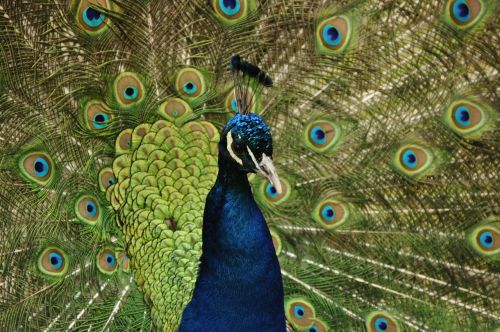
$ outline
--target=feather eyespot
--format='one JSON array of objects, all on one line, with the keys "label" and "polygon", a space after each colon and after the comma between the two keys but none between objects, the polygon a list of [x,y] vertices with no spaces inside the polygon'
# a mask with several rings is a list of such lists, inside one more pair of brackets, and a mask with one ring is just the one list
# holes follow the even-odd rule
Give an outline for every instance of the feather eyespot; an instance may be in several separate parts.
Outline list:
[{"label": "feather eyespot", "polygon": [[111,168],[103,168],[99,173],[99,186],[101,190],[102,191],[106,191],[110,186],[115,185],[117,181]]},{"label": "feather eyespot", "polygon": [[66,273],[68,268],[67,263],[67,256],[62,250],[55,247],[49,247],[43,251],[39,257],[38,262],[38,267],[41,272],[49,276],[56,276],[54,277],[62,276]]},{"label": "feather eyespot", "polygon": [[186,102],[181,99],[177,98],[171,98],[166,101],[160,105],[159,111],[158,111],[161,116],[167,120],[176,123],[178,123],[187,118],[192,114],[191,108]]},{"label": "feather eyespot", "polygon": [[99,270],[103,273],[107,274],[111,274],[115,272],[117,268],[118,264],[114,252],[110,249],[103,249],[97,256],[97,266]]},{"label": "feather eyespot", "polygon": [[471,245],[476,252],[484,256],[488,256],[490,257],[497,256],[500,251],[500,233],[498,227],[498,223],[482,223],[481,225],[474,228],[470,233],[468,237]]},{"label": "feather eyespot", "polygon": [[405,175],[411,177],[423,175],[429,169],[432,164],[433,160],[433,155],[430,150],[422,146],[415,144],[408,144],[401,147],[396,151],[395,156],[394,165],[396,169]]},{"label": "feather eyespot", "polygon": [[206,83],[203,74],[199,71],[193,68],[185,68],[180,71],[177,76],[176,83],[176,88],[178,92],[182,97],[189,98],[195,98],[200,96],[204,94],[206,89]]},{"label": "feather eyespot", "polygon": [[388,314],[380,311],[377,311],[370,314],[366,317],[365,323],[368,331],[371,332],[396,332],[400,329],[395,319]]},{"label": "feather eyespot", "polygon": [[260,185],[260,189],[257,195],[260,201],[268,205],[278,205],[284,203],[290,197],[291,191],[290,185],[286,179],[280,179],[282,191],[279,195],[275,187],[267,180],[262,180]]},{"label": "feather eyespot", "polygon": [[126,108],[130,107],[139,103],[143,100],[144,96],[144,87],[141,81],[137,75],[130,72],[126,72],[121,74],[115,79],[114,86],[114,91],[115,97],[121,107]]},{"label": "feather eyespot", "polygon": [[334,54],[342,52],[349,44],[351,39],[352,31],[351,23],[350,19],[345,16],[335,16],[321,22],[317,27],[316,36],[318,48],[319,52],[325,54]]},{"label": "feather eyespot", "polygon": [[115,149],[117,154],[121,154],[129,152],[131,150],[132,142],[132,129],[126,129],[119,133],[116,140]]},{"label": "feather eyespot", "polygon": [[226,96],[225,103],[225,108],[227,112],[231,114],[235,114],[239,113],[240,108],[244,109],[248,109],[249,113],[256,113],[256,104],[255,97],[253,91],[250,87],[241,87],[241,96],[243,97],[241,101],[244,105],[239,105],[235,95],[235,91],[233,90]]},{"label": "feather eyespot", "polygon": [[481,0],[452,0],[448,1],[447,8],[447,14],[451,20],[452,24],[456,27],[461,29],[468,28],[475,24],[481,16],[484,10],[483,5]]},{"label": "feather eyespot", "polygon": [[46,185],[50,183],[53,178],[53,163],[51,158],[47,154],[40,152],[34,152],[28,154],[20,160],[19,164],[22,174],[26,176],[30,180],[41,185]]},{"label": "feather eyespot", "polygon": [[350,212],[346,204],[336,200],[330,199],[325,199],[318,202],[315,206],[312,212],[311,217],[317,222],[327,229],[333,229],[338,227],[343,224],[348,220],[350,216]]},{"label": "feather eyespot", "polygon": [[248,14],[249,8],[252,4],[247,0],[212,0],[212,5],[219,19],[228,24],[232,24],[240,21],[245,18]]},{"label": "feather eyespot", "polygon": [[315,319],[313,324],[307,330],[307,332],[327,332],[328,330],[326,323],[318,319]]},{"label": "feather eyespot", "polygon": [[83,196],[76,201],[75,208],[75,212],[78,219],[83,222],[90,225],[95,225],[100,219],[100,208],[98,204],[96,199],[90,196]]},{"label": "feather eyespot", "polygon": [[77,12],[77,19],[78,23],[87,33],[92,34],[98,34],[102,32],[107,29],[109,18],[97,7],[101,7],[106,10],[110,9],[109,1],[105,0],[84,0],[80,2]]},{"label": "feather eyespot", "polygon": [[108,127],[112,119],[112,115],[106,105],[101,102],[97,101],[91,101],[85,106],[85,110],[87,121],[87,127],[92,130],[100,130],[104,129]]},{"label": "feather eyespot", "polygon": [[339,126],[332,122],[323,120],[320,120],[311,122],[305,127],[304,134],[304,144],[310,149],[315,152],[319,153],[323,153],[329,151],[338,145],[340,141],[341,137],[341,130]]},{"label": "feather eyespot", "polygon": [[454,102],[448,107],[445,113],[444,121],[448,127],[461,136],[469,138],[478,138],[487,128],[488,123],[490,123],[491,116],[486,106],[470,101],[462,99]]},{"label": "feather eyespot", "polygon": [[306,300],[301,298],[292,298],[285,301],[285,314],[288,321],[294,328],[301,330],[309,328],[314,322],[315,318],[315,312],[314,308],[312,304]]}]

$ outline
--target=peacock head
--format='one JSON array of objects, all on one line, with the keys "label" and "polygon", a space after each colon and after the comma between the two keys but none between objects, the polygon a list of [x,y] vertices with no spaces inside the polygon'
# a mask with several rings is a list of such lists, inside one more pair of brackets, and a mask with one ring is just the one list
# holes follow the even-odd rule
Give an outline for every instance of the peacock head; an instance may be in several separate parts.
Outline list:
[{"label": "peacock head", "polygon": [[231,166],[245,173],[249,172],[258,174],[269,180],[279,194],[282,190],[281,184],[272,161],[272,139],[270,129],[259,115],[251,114],[238,114],[229,121],[224,128],[219,146],[219,158],[223,161],[231,163]]}]

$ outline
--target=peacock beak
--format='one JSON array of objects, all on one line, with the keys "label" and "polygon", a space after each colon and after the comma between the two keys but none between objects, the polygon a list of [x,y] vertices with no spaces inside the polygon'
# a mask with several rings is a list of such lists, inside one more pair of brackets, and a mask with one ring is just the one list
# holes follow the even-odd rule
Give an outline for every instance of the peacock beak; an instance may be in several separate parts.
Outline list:
[{"label": "peacock beak", "polygon": [[273,164],[272,159],[265,154],[263,154],[262,161],[258,164],[259,167],[257,171],[258,174],[269,180],[269,181],[273,186],[278,194],[282,194],[282,186]]}]

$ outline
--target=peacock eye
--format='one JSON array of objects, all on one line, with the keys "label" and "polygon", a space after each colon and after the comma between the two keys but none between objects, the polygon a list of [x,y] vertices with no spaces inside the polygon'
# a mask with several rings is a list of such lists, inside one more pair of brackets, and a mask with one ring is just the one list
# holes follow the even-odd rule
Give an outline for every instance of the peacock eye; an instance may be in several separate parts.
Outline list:
[{"label": "peacock eye", "polygon": [[368,332],[395,332],[399,331],[399,326],[396,320],[387,313],[379,311],[376,311],[369,314],[366,318],[365,322]]},{"label": "peacock eye", "polygon": [[295,317],[299,318],[299,319],[304,317],[305,313],[305,310],[303,306],[299,305],[296,305],[294,309],[294,313]]},{"label": "peacock eye", "polygon": [[56,270],[59,270],[61,267],[63,263],[63,260],[61,255],[55,252],[53,252],[49,254],[49,258],[51,266]]},{"label": "peacock eye", "polygon": [[377,331],[386,331],[388,327],[388,323],[386,319],[384,318],[378,318],[375,320],[375,324]]},{"label": "peacock eye", "polygon": [[327,152],[331,150],[338,145],[341,140],[342,132],[339,125],[329,121],[323,120],[318,120],[309,123],[305,128],[304,133],[304,142],[307,147],[315,152],[319,153],[323,153]]},{"label": "peacock eye", "polygon": [[110,249],[104,249],[104,250],[100,252],[97,256],[97,266],[100,271],[106,274],[111,274],[115,272],[117,268],[117,261],[113,251]]},{"label": "peacock eye", "polygon": [[225,16],[230,17],[232,17],[240,13],[241,9],[241,5],[239,0],[218,0],[218,5],[217,9]]},{"label": "peacock eye", "polygon": [[485,249],[485,250],[489,250],[493,248],[494,246],[494,235],[492,231],[488,230],[484,230],[478,234],[479,245]]},{"label": "peacock eye", "polygon": [[347,204],[328,198],[320,201],[316,204],[311,214],[312,218],[317,222],[327,229],[331,229],[336,228],[348,221],[350,216],[350,212]]},{"label": "peacock eye", "polygon": [[414,176],[421,175],[428,170],[432,164],[433,160],[433,155],[430,150],[421,146],[414,144],[403,145],[396,153],[395,156],[395,167],[406,175],[410,176]]},{"label": "peacock eye", "polygon": [[65,274],[67,270],[66,258],[65,253],[61,250],[55,247],[49,247],[42,252],[38,259],[38,267],[41,272],[49,276],[61,276]]},{"label": "peacock eye", "polygon": [[309,331],[309,329],[315,322],[315,311],[313,305],[305,299],[301,298],[293,298],[285,300],[285,314],[288,321],[296,330],[305,331]]},{"label": "peacock eye", "polygon": [[101,12],[93,8],[89,7],[87,7],[83,12],[82,16],[85,23],[87,25],[91,28],[97,28],[103,23],[105,19],[105,15]]},{"label": "peacock eye", "polygon": [[327,204],[322,208],[321,213],[321,214],[324,220],[329,223],[333,222],[333,221],[335,218],[335,210],[333,206],[329,204]]},{"label": "peacock eye", "polygon": [[40,152],[35,152],[30,154],[29,154],[20,160],[20,164],[19,165],[22,173],[28,177],[28,179],[42,185],[45,185],[49,183],[53,177],[53,162],[47,154]]},{"label": "peacock eye", "polygon": [[183,90],[186,94],[191,95],[192,95],[197,92],[198,89],[194,82],[188,81],[190,82],[185,83],[183,87]]},{"label": "peacock eye", "polygon": [[111,267],[114,266],[115,262],[115,258],[112,254],[108,253],[107,255],[106,253],[106,259],[105,257],[107,265]]},{"label": "peacock eye", "polygon": [[111,7],[108,0],[80,0],[76,16],[77,21],[81,28],[85,30],[88,34],[92,35],[96,35],[106,30],[108,26],[109,18],[99,9],[102,8],[105,10],[109,10]]},{"label": "peacock eye", "polygon": [[278,194],[276,188],[270,183],[269,182],[266,186],[266,192],[267,196],[272,199],[276,199],[278,196]]},{"label": "peacock eye", "polygon": [[308,331],[309,332],[318,332],[316,325],[314,325],[310,327]]},{"label": "peacock eye", "polygon": [[204,75],[198,70],[194,68],[183,68],[177,75],[175,86],[181,97],[194,98],[199,96],[205,93],[206,89],[206,79]]},{"label": "peacock eye", "polygon": [[96,199],[90,196],[84,196],[76,201],[75,208],[75,212],[78,219],[83,222],[91,225],[95,225],[99,221],[100,217],[100,213],[98,204]]},{"label": "peacock eye", "polygon": [[44,177],[48,174],[49,170],[49,165],[48,161],[44,158],[43,157],[39,157],[35,159],[35,160],[33,168],[34,172],[35,173],[37,177]]},{"label": "peacock eye", "polygon": [[316,36],[318,48],[321,53],[330,54],[338,53],[344,50],[347,46],[351,38],[351,22],[347,17],[341,16],[336,16],[325,20],[318,26],[317,31],[317,36]]},{"label": "peacock eye", "polygon": [[484,11],[483,5],[481,0],[449,0],[447,6],[447,16],[452,20],[450,20],[452,24],[461,29],[468,28],[475,24],[481,16]]},{"label": "peacock eye", "polygon": [[115,80],[114,85],[114,94],[117,100],[121,107],[125,108],[130,107],[137,104],[143,100],[145,92],[143,84],[137,75],[131,72],[124,72],[118,76]]},{"label": "peacock eye", "polygon": [[484,132],[489,130],[491,122],[491,117],[489,109],[486,105],[473,102],[465,99],[461,99],[452,103],[446,110],[444,119],[447,126],[461,136],[474,139],[482,135]]},{"label": "peacock eye", "polygon": [[108,114],[104,113],[97,113],[93,118],[93,127],[97,129],[102,129],[107,127],[110,118]]},{"label": "peacock eye", "polygon": [[401,160],[403,164],[406,168],[413,169],[415,169],[417,166],[417,157],[416,152],[412,149],[406,149],[402,154]]},{"label": "peacock eye", "polygon": [[139,93],[139,90],[134,86],[129,86],[125,88],[123,97],[128,100],[132,100],[136,99]]}]

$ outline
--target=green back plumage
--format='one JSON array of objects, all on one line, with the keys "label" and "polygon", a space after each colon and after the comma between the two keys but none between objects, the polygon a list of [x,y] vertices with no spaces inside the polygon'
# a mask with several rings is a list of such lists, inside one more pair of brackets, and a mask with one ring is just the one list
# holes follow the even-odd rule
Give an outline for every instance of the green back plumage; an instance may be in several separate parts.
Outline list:
[{"label": "green back plumage", "polygon": [[64,331],[69,330],[175,330],[193,288],[201,246],[201,223],[205,198],[216,177],[218,131],[235,112],[233,88],[227,62],[236,53],[269,72],[275,86],[260,91],[250,84],[252,111],[261,114],[272,129],[275,161],[284,191],[278,196],[268,182],[251,174],[253,192],[269,224],[282,269],[286,297],[285,308],[289,325],[297,331],[377,331],[385,325],[387,331],[491,331],[500,325],[498,294],[499,211],[498,168],[498,7],[495,0],[418,1],[263,1],[239,0],[240,12],[224,11],[224,1],[95,0],[69,1],[0,1],[0,330]]}]

